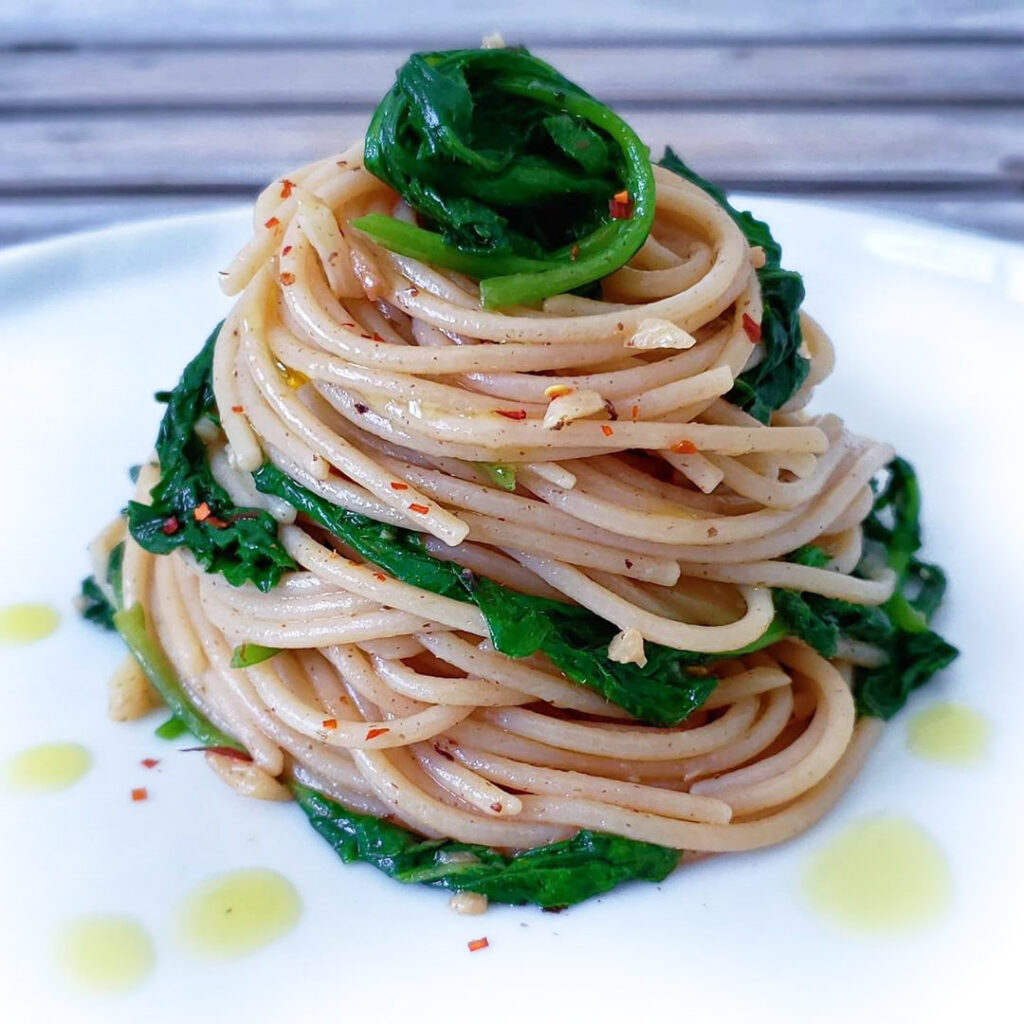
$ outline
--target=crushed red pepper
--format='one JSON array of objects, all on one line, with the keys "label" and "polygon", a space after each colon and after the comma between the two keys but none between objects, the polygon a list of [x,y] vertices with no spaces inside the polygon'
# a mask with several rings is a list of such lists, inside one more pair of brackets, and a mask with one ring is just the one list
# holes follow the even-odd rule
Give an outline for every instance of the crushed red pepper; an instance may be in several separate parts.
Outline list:
[{"label": "crushed red pepper", "polygon": [[606,424],[602,424],[601,427],[602,433],[606,436],[612,436],[614,432],[612,427]]},{"label": "crushed red pepper", "polygon": [[761,341],[762,335],[762,331],[761,324],[757,322],[748,314],[744,313],[742,317],[742,324],[744,330],[751,342],[756,344]]},{"label": "crushed red pepper", "polygon": [[289,198],[292,192],[295,187],[295,183],[287,179],[282,179],[282,188],[280,196],[283,199]]},{"label": "crushed red pepper", "polygon": [[499,409],[494,411],[499,415],[512,420],[519,421],[527,419],[527,411],[522,409],[514,410],[503,410]]},{"label": "crushed red pepper", "polygon": [[233,747],[223,746],[195,746],[197,747],[182,748],[180,752],[200,752],[209,753],[245,762],[251,762],[252,758],[247,752]]},{"label": "crushed red pepper", "polygon": [[289,286],[295,283],[295,274],[288,272],[282,272],[280,275],[280,280],[283,285]]},{"label": "crushed red pepper", "polygon": [[140,762],[142,766],[148,769],[152,769],[153,768],[160,763],[159,759],[149,758],[145,758]]},{"label": "crushed red pepper", "polygon": [[468,948],[470,952],[475,952],[488,947],[490,943],[486,937],[483,937],[478,939],[472,940],[467,943]]},{"label": "crushed red pepper", "polygon": [[140,787],[131,789],[131,798],[133,802],[145,801],[148,797],[148,790],[144,787]]},{"label": "crushed red pepper", "polygon": [[337,729],[338,722],[335,718],[329,718],[322,721],[322,728],[329,730],[333,730]]},{"label": "crushed red pepper", "polygon": [[633,214],[634,206],[627,190],[623,190],[614,195],[609,202],[609,214],[613,220],[619,220],[630,219]]},{"label": "crushed red pepper", "polygon": [[699,451],[697,447],[691,440],[684,439],[671,445],[671,451],[678,454],[695,454]]},{"label": "crushed red pepper", "polygon": [[408,490],[408,484],[402,482],[396,481],[392,481],[390,484],[391,488],[397,491],[404,490]]},{"label": "crushed red pepper", "polygon": [[430,510],[428,506],[416,503],[413,503],[408,506],[410,510],[422,515],[428,514]]},{"label": "crushed red pepper", "polygon": [[387,733],[391,730],[386,727],[378,727],[376,728],[372,728],[367,731],[365,738],[367,740],[372,740]]},{"label": "crushed red pepper", "polygon": [[176,516],[171,516],[165,519],[161,527],[161,531],[168,536],[174,535],[180,529],[180,523]]},{"label": "crushed red pepper", "polygon": [[264,224],[265,228],[271,229],[279,225],[280,223],[279,219],[275,216],[271,216]]}]

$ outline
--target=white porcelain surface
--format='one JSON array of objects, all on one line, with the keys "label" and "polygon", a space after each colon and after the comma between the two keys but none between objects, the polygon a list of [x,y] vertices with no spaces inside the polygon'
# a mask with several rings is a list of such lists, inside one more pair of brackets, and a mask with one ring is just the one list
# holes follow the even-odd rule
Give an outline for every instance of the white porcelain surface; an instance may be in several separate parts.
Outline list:
[{"label": "white porcelain surface", "polygon": [[[0,762],[30,744],[59,739],[83,742],[94,754],[93,770],[69,791],[29,799],[0,788],[0,1016],[9,1021],[388,1021],[404,1009],[425,1020],[600,1020],[781,1021],[1010,1020],[1016,995],[1024,882],[1020,819],[1024,737],[1020,427],[1016,415],[1024,398],[1024,249],[935,227],[791,201],[750,200],[784,244],[786,265],[804,272],[810,309],[838,346],[838,366],[814,404],[844,414],[853,428],[891,440],[919,469],[925,494],[926,552],[948,568],[952,589],[938,626],[964,651],[960,660],[891,723],[866,769],[826,822],[784,848],[714,859],[680,871],[659,887],[636,885],[555,917],[532,909],[495,908],[477,919],[451,914],[442,891],[397,885],[366,866],[343,866],[292,806],[242,800],[217,780],[198,756],[152,736],[161,716],[117,726],[106,718],[106,679],[122,655],[119,643],[74,619],[70,600],[87,568],[85,544],[129,496],[126,468],[148,454],[160,413],[151,392],[170,386],[229,304],[218,293],[216,274],[248,234],[245,210],[113,229],[0,253],[2,507],[0,604],[42,600],[60,606],[65,619],[56,635],[31,647],[0,647]],[[808,859],[845,823],[881,811],[909,817],[931,832],[950,859],[955,889],[951,908],[937,925],[900,937],[850,935],[803,904],[799,882]],[[245,866],[273,867],[296,883],[306,909],[297,928],[277,944],[227,966],[197,960],[176,943],[172,920],[185,890],[212,873]],[[140,988],[116,998],[84,997],[58,979],[51,957],[52,936],[71,916],[117,912],[137,917],[156,940],[158,968]],[[906,725],[911,713],[943,697],[969,703],[992,721],[989,757],[978,768],[953,768],[920,761],[906,750]],[[470,955],[465,943],[482,935],[490,948]],[[133,804],[130,789],[145,785],[150,799]],[[145,756],[162,759],[152,772],[138,764]]]}]

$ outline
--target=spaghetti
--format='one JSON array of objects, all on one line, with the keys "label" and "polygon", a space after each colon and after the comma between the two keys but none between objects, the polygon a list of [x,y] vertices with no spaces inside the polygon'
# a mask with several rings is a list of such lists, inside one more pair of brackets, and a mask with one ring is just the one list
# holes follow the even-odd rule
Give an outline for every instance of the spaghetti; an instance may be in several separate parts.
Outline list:
[{"label": "spaghetti", "polygon": [[[238,299],[210,347],[209,383],[216,409],[192,430],[226,505],[271,519],[281,561],[276,585],[253,574],[242,584],[185,543],[166,554],[145,550],[193,530],[216,544],[234,522],[212,500],[159,520],[146,536],[121,521],[96,544],[102,587],[110,551],[123,542],[117,604],[144,612],[144,638],[163,653],[166,669],[197,716],[230,738],[231,748],[210,754],[223,778],[252,796],[287,797],[281,784],[423,836],[511,852],[569,842],[582,831],[698,854],[756,848],[783,841],[820,819],[856,771],[879,729],[855,699],[858,674],[883,671],[894,650],[845,625],[842,615],[891,613],[906,567],[873,554],[863,526],[876,505],[871,482],[895,457],[891,446],[852,434],[837,417],[804,411],[814,387],[833,369],[833,350],[821,328],[801,312],[803,381],[765,423],[746,410],[737,381],[772,355],[762,338],[764,247],[754,245],[730,210],[697,182],[656,165],[653,227],[631,259],[601,281],[601,295],[557,294],[529,305],[485,309],[475,279],[387,248],[352,224],[372,215],[414,225],[416,210],[364,166],[361,144],[272,182],[256,201],[253,236],[221,278],[223,289]],[[601,651],[609,669],[651,680],[655,658],[686,652],[671,671],[697,695],[679,722],[615,701],[544,646],[510,657],[495,627],[503,593],[534,601],[526,607],[606,626]],[[467,593],[419,584],[325,525],[314,506],[376,529],[374,544],[403,540],[415,557],[466,581]],[[780,595],[795,596],[838,634],[828,656]],[[136,503],[153,507],[164,468],[153,460],[138,475]],[[319,505],[304,505],[266,482],[283,479]],[[489,603],[474,589],[482,579],[500,595]]]}]

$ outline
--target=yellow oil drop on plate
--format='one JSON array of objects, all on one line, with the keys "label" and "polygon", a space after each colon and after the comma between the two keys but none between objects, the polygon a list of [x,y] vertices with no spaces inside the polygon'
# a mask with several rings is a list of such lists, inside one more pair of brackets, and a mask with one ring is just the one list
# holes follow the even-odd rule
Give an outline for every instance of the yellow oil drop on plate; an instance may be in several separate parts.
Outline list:
[{"label": "yellow oil drop on plate", "polygon": [[56,609],[49,605],[36,603],[19,603],[0,608],[0,644],[29,644],[44,639],[56,630],[60,621],[60,616]]},{"label": "yellow oil drop on plate", "polygon": [[301,914],[301,902],[293,885],[282,875],[272,870],[251,868],[214,877],[199,885],[186,896],[179,916],[179,935],[192,952],[222,958],[236,958],[252,953],[280,938],[294,928]]},{"label": "yellow oil drop on plate", "polygon": [[853,823],[813,857],[804,878],[804,891],[810,902],[820,913],[851,929],[872,932],[900,931],[922,926],[938,918],[949,906],[952,886],[949,866],[943,853],[931,836],[915,823],[895,816],[883,815]]},{"label": "yellow oil drop on plate", "polygon": [[965,705],[947,702],[931,705],[915,715],[908,725],[907,742],[909,749],[916,755],[928,760],[950,764],[975,764],[983,760],[987,751],[989,725],[984,715]]},{"label": "yellow oil drop on plate", "polygon": [[38,745],[22,751],[8,761],[4,773],[4,781],[9,788],[26,793],[52,792],[68,788],[84,776],[91,766],[92,758],[88,750],[78,743],[57,742]]},{"label": "yellow oil drop on plate", "polygon": [[96,916],[75,920],[68,925],[58,939],[57,950],[58,965],[67,979],[77,986],[98,992],[115,993],[133,988],[152,972],[156,958],[153,942],[142,926],[132,918],[119,916]]}]

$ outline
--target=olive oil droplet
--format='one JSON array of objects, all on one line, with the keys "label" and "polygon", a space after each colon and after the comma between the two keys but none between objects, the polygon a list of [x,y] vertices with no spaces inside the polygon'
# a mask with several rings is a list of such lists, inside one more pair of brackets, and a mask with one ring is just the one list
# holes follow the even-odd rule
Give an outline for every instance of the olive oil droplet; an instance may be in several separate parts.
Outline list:
[{"label": "olive oil droplet", "polygon": [[924,709],[913,718],[908,725],[907,742],[910,750],[924,759],[951,764],[968,764],[977,763],[983,759],[986,753],[989,731],[988,722],[980,713],[965,705],[953,703],[939,703]]},{"label": "olive oil droplet", "polygon": [[44,639],[56,630],[60,620],[59,612],[50,605],[34,603],[22,603],[10,605],[0,609],[0,643],[9,644],[28,644]]},{"label": "olive oil droplet", "polygon": [[948,907],[951,891],[951,877],[945,857],[933,839],[915,823],[892,816],[879,816],[853,823],[814,857],[804,878],[804,892],[818,912],[850,928],[875,932],[904,930],[922,925],[938,917]]},{"label": "olive oil droplet", "polygon": [[279,873],[265,869],[245,869],[212,878],[196,887],[185,899],[180,917],[179,932],[186,945],[195,952],[222,958],[234,958],[249,954],[275,941],[293,928],[301,915],[301,904],[294,886]]},{"label": "olive oil droplet", "polygon": [[86,774],[92,763],[91,755],[85,747],[75,743],[47,743],[26,749],[15,756],[7,763],[3,779],[10,788],[27,793],[57,791],[71,786]]},{"label": "olive oil droplet", "polygon": [[155,953],[152,941],[140,924],[128,917],[110,916],[98,916],[79,919],[71,923],[60,937],[57,948],[58,963],[63,973],[76,985],[99,992],[111,993],[124,991],[138,985],[152,970],[155,963]]}]

